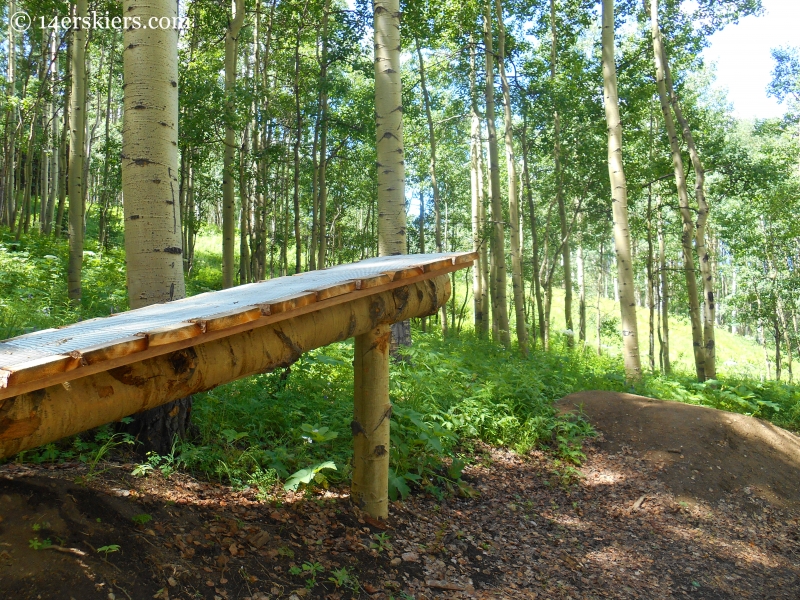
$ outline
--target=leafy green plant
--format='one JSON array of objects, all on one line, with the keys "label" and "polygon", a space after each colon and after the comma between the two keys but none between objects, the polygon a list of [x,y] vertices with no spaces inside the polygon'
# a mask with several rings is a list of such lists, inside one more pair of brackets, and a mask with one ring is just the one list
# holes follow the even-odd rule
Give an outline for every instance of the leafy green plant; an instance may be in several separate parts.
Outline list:
[{"label": "leafy green plant", "polygon": [[103,546],[97,548],[97,553],[103,553],[106,560],[110,553],[114,553],[119,551],[121,547],[117,544],[111,544]]},{"label": "leafy green plant", "polygon": [[353,577],[348,570],[346,566],[341,568],[332,570],[331,575],[327,580],[331,582],[338,588],[345,586],[350,586],[353,582]]},{"label": "leafy green plant", "polygon": [[379,553],[392,549],[392,544],[390,543],[389,536],[386,532],[382,532],[374,535],[373,537],[375,541],[370,544],[370,548],[375,550]]},{"label": "leafy green plant", "polygon": [[29,540],[29,548],[36,550],[44,549],[48,548],[53,545],[50,539],[39,540],[37,536]]},{"label": "leafy green plant", "polygon": [[142,526],[146,524],[152,520],[152,516],[146,513],[142,513],[136,515],[132,517],[132,521],[138,525]]},{"label": "leafy green plant", "polygon": [[327,488],[327,480],[325,474],[321,472],[328,469],[333,470],[337,470],[336,464],[331,461],[326,461],[321,463],[299,470],[291,475],[287,480],[284,486],[285,491],[296,491],[300,485],[304,485],[308,486],[312,481]]},{"label": "leafy green plant", "polygon": [[261,501],[269,500],[270,492],[278,482],[278,475],[276,469],[263,469],[257,466],[246,482],[250,485],[257,488],[256,498]]}]

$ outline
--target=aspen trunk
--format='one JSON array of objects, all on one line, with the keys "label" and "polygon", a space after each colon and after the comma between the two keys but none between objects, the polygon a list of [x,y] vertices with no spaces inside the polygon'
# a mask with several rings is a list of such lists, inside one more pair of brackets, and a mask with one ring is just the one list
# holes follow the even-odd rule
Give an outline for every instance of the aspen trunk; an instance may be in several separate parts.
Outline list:
[{"label": "aspen trunk", "polygon": [[581,348],[585,347],[586,341],[586,291],[584,265],[584,253],[582,241],[579,239],[577,248],[576,261],[579,297],[579,317],[578,338],[581,343]]},{"label": "aspen trunk", "polygon": [[[16,94],[16,32],[9,17],[7,33],[7,60],[6,91],[8,103],[4,132],[10,131],[6,157],[6,176],[3,187],[4,201],[2,222],[8,226],[13,228],[14,221],[13,217],[15,208],[15,189],[14,166],[16,151],[16,137],[18,109],[15,104],[11,101]],[[10,0],[8,8],[8,16],[16,13],[16,0]]]},{"label": "aspen trunk", "polygon": [[[79,27],[73,31],[73,41],[71,62],[72,82],[70,113],[70,146],[68,174],[69,225],[68,295],[72,305],[79,305],[81,298],[81,276],[84,238],[83,217],[83,198],[85,181],[83,180],[85,143],[86,107],[86,67],[85,56],[87,33],[85,28]],[[88,10],[87,0],[78,0],[76,6],[76,16],[80,19],[86,18]]]},{"label": "aspen trunk", "polygon": [[[131,29],[123,31],[123,62],[125,86],[122,156],[122,184],[124,196],[125,244],[129,300],[132,309],[185,297],[182,257],[182,235],[178,194],[178,78],[177,31],[173,29]],[[188,393],[170,397],[174,402],[143,414],[128,427],[128,431],[139,437],[144,451],[151,450],[164,454],[170,451],[175,436],[183,433],[189,422],[191,403]],[[146,22],[152,17],[177,18],[177,5],[171,0],[124,0],[124,14]],[[159,403],[149,406],[145,403],[140,409],[151,408]]]},{"label": "aspen trunk", "polygon": [[98,230],[98,243],[101,250],[106,248],[108,239],[107,230],[107,220],[110,198],[108,187],[108,180],[110,160],[110,128],[111,106],[112,89],[115,45],[117,40],[116,34],[114,36],[109,58],[109,65],[107,85],[105,124],[105,159],[103,167],[103,172],[101,196]]},{"label": "aspen trunk", "polygon": [[[400,58],[400,0],[374,0],[374,46],[377,173],[378,252],[380,256],[407,254],[406,230],[404,149],[402,115],[402,88]],[[411,345],[410,322],[400,322],[393,325],[393,344]]]},{"label": "aspen trunk", "polygon": [[[443,252],[442,238],[441,201],[436,169],[437,168],[436,141],[429,95],[425,73],[424,61],[419,39],[415,38],[416,51],[419,63],[420,81],[427,122],[430,152],[429,172],[433,194],[436,252]],[[441,328],[443,337],[448,334],[447,311],[445,304],[441,308]]]},{"label": "aspen trunk", "polygon": [[[674,90],[666,51],[663,44],[663,37],[659,29],[658,36],[662,40],[663,64],[666,85],[672,108],[681,127],[695,174],[695,195],[698,205],[698,211],[695,226],[695,244],[703,288],[703,327],[704,373],[706,379],[716,379],[715,329],[715,304],[714,281],[710,256],[706,241],[706,226],[709,215],[709,207],[705,194],[705,171],[697,149],[689,123],[684,116],[676,94]],[[655,7],[658,0],[652,0]]]},{"label": "aspen trunk", "polygon": [[608,130],[608,159],[614,227],[614,238],[617,261],[617,278],[620,296],[620,308],[626,377],[630,380],[637,380],[641,378],[641,366],[638,339],[637,319],[635,309],[633,281],[630,246],[630,233],[628,225],[628,205],[627,190],[622,157],[622,126],[619,108],[615,59],[614,0],[603,0],[602,9],[602,60],[604,87],[604,100],[606,119]]},{"label": "aspen trunk", "polygon": [[390,437],[390,422],[392,407],[389,397],[389,351],[391,332],[389,325],[379,326],[355,338],[354,353],[354,418],[352,424],[354,451],[351,501],[373,518],[384,519],[388,518],[388,480]]},{"label": "aspen trunk", "polygon": [[[563,193],[563,180],[561,164],[560,117],[557,107],[554,113],[554,147],[553,151],[555,183],[562,242],[561,250],[564,279],[564,291],[565,325],[567,330],[574,331],[572,315],[572,287],[571,252],[565,204]],[[551,81],[555,81],[557,69],[557,31],[555,17],[555,0],[550,0],[551,48]],[[573,336],[567,336],[567,347],[573,347]]]},{"label": "aspen trunk", "polygon": [[654,269],[654,252],[652,234],[652,190],[648,189],[647,223],[647,260],[646,267],[647,285],[648,323],[649,327],[648,336],[648,356],[651,373],[655,373],[655,293],[656,287]]},{"label": "aspen trunk", "polygon": [[[300,48],[303,26],[298,27],[294,56],[294,81],[293,88],[295,103],[295,131],[293,153],[293,218],[295,249],[295,273],[300,273],[302,269],[302,245],[300,225],[300,153],[303,137],[303,119],[300,95],[300,73],[301,67]],[[305,8],[301,18],[305,19]],[[304,5],[307,9],[308,4]]]},{"label": "aspen trunk", "polygon": [[400,11],[399,0],[374,0],[375,96],[378,175],[378,238],[380,256],[406,254],[405,182],[400,63]]},{"label": "aspen trunk", "polygon": [[664,229],[662,214],[662,208],[659,202],[659,220],[658,233],[659,255],[660,289],[660,300],[661,322],[660,342],[662,367],[664,374],[671,374],[671,367],[669,349],[669,288],[667,276],[667,268],[665,244]]},{"label": "aspen trunk", "polygon": [[510,242],[512,273],[512,285],[515,313],[517,338],[521,353],[526,356],[528,352],[527,327],[525,315],[523,278],[522,273],[520,221],[519,200],[517,186],[518,180],[516,170],[513,142],[513,121],[509,83],[505,72],[505,30],[503,17],[502,0],[495,0],[495,7],[498,24],[498,66],[504,102],[504,131],[508,188]]},{"label": "aspen trunk", "polygon": [[497,139],[494,94],[494,58],[491,8],[487,2],[484,17],[484,37],[486,68],[486,116],[489,152],[489,193],[491,201],[491,279],[490,283],[492,310],[492,329],[493,339],[500,342],[506,347],[510,347],[510,337],[507,296],[507,283],[505,255],[504,222],[501,199],[498,144]]},{"label": "aspen trunk", "polygon": [[658,0],[650,0],[652,36],[658,92],[667,131],[670,142],[676,184],[678,192],[680,211],[683,224],[682,233],[682,242],[684,266],[690,310],[690,316],[696,372],[699,381],[705,381],[705,355],[694,259],[692,251],[692,239],[695,226],[693,222],[690,208],[685,173],[681,151],[667,93],[666,78],[666,71],[663,61],[664,55],[662,41],[658,26]]},{"label": "aspen trunk", "polygon": [[[4,400],[4,426],[0,434],[0,458],[117,420],[132,414],[153,409],[165,404],[237,379],[291,365],[306,351],[356,336],[360,336],[392,322],[436,313],[440,304],[446,302],[451,292],[449,276],[441,275],[435,278],[351,301],[268,325],[71,381],[68,386],[60,384]],[[125,53],[130,52],[126,43]]]},{"label": "aspen trunk", "polygon": [[523,117],[522,144],[523,170],[529,214],[532,240],[532,258],[534,293],[536,302],[538,328],[539,336],[543,344],[546,337],[546,324],[545,320],[541,286],[539,255],[538,226],[527,158],[527,112]]},{"label": "aspen trunk", "polygon": [[235,105],[234,97],[237,74],[237,56],[238,36],[245,20],[244,0],[232,0],[231,5],[232,14],[225,36],[225,51],[224,62],[225,70],[224,91],[226,98],[226,121],[223,160],[223,209],[222,216],[223,250],[223,288],[230,288],[234,285],[235,262],[235,239],[236,235],[234,169],[236,146],[236,137],[232,122]]},{"label": "aspen trunk", "polygon": [[602,329],[601,300],[604,265],[604,248],[602,240],[600,246],[598,259],[597,280],[596,314],[597,355],[602,356]]},{"label": "aspen trunk", "polygon": [[[54,238],[60,239],[62,232],[67,193],[67,181],[68,157],[67,150],[70,127],[71,98],[72,88],[71,68],[67,68],[65,74],[63,108],[63,123],[59,145],[58,156],[59,171],[58,188],[58,204],[54,226]],[[72,60],[73,36],[67,36],[66,64],[71,65]],[[74,15],[74,6],[71,5],[71,15]]]},{"label": "aspen trunk", "polygon": [[481,135],[481,119],[477,106],[476,89],[475,48],[473,43],[470,52],[471,135],[470,142],[471,204],[472,212],[472,233],[473,251],[480,253],[473,267],[473,287],[474,321],[476,333],[481,336],[486,336],[488,332],[488,311],[487,292],[484,286],[483,268],[486,258],[484,235],[485,225],[481,217],[484,200],[482,166],[481,156],[482,152]]},{"label": "aspen trunk", "polygon": [[471,141],[470,145],[471,169],[472,230],[473,240],[473,251],[480,253],[473,269],[473,292],[475,329],[478,335],[484,337],[488,335],[489,323],[488,279],[486,275],[486,270],[488,258],[485,237],[486,226],[485,221],[485,208],[481,131],[481,117],[478,107],[478,98],[476,66],[476,50],[474,40],[471,33],[470,38],[470,88],[471,110]]},{"label": "aspen trunk", "polygon": [[317,191],[318,195],[318,247],[317,268],[324,269],[326,265],[327,243],[326,233],[327,229],[327,166],[328,158],[327,154],[328,124],[328,79],[327,75],[328,67],[329,40],[328,35],[330,4],[330,0],[325,0],[323,10],[322,33],[322,46],[320,83],[321,87],[320,100],[320,144]]}]

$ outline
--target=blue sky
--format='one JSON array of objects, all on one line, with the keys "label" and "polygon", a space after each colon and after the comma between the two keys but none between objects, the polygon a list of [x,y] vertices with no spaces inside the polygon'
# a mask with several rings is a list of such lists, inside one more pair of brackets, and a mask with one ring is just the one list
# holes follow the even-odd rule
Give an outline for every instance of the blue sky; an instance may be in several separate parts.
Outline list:
[{"label": "blue sky", "polygon": [[771,48],[788,45],[800,46],[800,0],[762,0],[767,14],[760,17],[748,17],[712,36],[710,46],[703,52],[707,62],[717,64],[713,71],[717,79],[716,87],[727,88],[729,101],[733,103],[735,116],[741,118],[765,118],[783,115],[787,107],[779,105],[773,98],[767,97],[766,88],[771,78],[773,63],[770,52]]}]

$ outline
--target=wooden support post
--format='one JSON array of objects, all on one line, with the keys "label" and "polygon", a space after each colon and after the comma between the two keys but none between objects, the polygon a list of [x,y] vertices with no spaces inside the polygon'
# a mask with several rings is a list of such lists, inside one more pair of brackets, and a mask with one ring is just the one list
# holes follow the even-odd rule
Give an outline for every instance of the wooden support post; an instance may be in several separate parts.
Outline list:
[{"label": "wooden support post", "polygon": [[354,450],[354,465],[350,499],[371,517],[385,520],[388,516],[388,483],[391,405],[389,398],[389,349],[391,337],[391,326],[380,325],[366,333],[355,337],[355,361],[354,419],[352,423]]}]

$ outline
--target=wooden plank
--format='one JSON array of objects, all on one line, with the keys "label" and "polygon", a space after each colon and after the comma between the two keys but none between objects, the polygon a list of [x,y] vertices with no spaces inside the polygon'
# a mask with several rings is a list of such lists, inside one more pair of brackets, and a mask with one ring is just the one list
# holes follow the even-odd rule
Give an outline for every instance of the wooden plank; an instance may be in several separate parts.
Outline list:
[{"label": "wooden plank", "polygon": [[358,280],[356,283],[356,290],[365,290],[389,283],[393,280],[394,272],[388,272],[382,274]]},{"label": "wooden plank", "polygon": [[308,305],[317,301],[317,293],[313,291],[311,292],[305,292],[267,303],[259,305],[263,313],[266,306],[270,315],[275,315],[291,311]]},{"label": "wooden plank", "polygon": [[197,319],[192,319],[191,322],[199,324],[204,333],[227,329],[231,327],[259,319],[262,315],[262,309],[258,306],[245,306],[243,307]]},{"label": "wooden plank", "polygon": [[397,270],[394,274],[393,281],[398,281],[411,278],[420,275],[424,274],[424,270],[422,266],[413,266]]},{"label": "wooden plank", "polygon": [[52,355],[20,363],[0,370],[0,388],[6,388],[62,374],[80,366],[80,361],[67,354]]},{"label": "wooden plank", "polygon": [[422,265],[424,273],[429,273],[443,269],[453,265],[453,257],[447,257],[449,258],[442,259],[427,263]]},{"label": "wooden plank", "polygon": [[357,282],[354,280],[337,284],[324,288],[316,290],[317,295],[316,300],[320,301],[349,293],[355,291],[357,288]]},{"label": "wooden plank", "polygon": [[479,252],[471,252],[467,253],[460,254],[454,257],[453,262],[454,265],[461,265],[469,263],[472,263],[479,258]]},{"label": "wooden plank", "polygon": [[148,340],[146,336],[140,335],[120,339],[73,351],[69,355],[79,360],[82,366],[94,364],[126,356],[146,350],[148,346]]},{"label": "wooden plank", "polygon": [[182,322],[175,324],[169,325],[146,332],[141,333],[147,337],[149,347],[169,344],[199,336],[204,332],[199,324],[190,322]]}]

